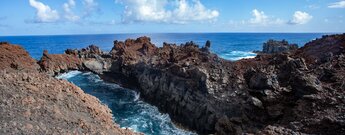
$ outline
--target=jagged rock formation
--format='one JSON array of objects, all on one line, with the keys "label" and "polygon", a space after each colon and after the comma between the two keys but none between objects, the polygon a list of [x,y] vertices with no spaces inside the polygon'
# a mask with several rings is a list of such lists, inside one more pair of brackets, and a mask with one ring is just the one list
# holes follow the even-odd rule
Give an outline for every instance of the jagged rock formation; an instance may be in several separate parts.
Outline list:
[{"label": "jagged rock formation", "polygon": [[296,50],[298,49],[298,45],[296,44],[290,44],[285,40],[280,41],[272,40],[268,40],[267,42],[263,44],[263,49],[261,53],[265,53],[270,54],[278,53],[287,52],[291,51]]},{"label": "jagged rock formation", "polygon": [[[345,115],[345,73],[344,42],[345,34],[328,36],[318,39],[295,51],[288,53],[277,53],[260,55],[255,58],[231,62],[220,58],[216,55],[209,52],[210,41],[202,49],[192,42],[188,42],[180,46],[173,44],[164,43],[163,47],[159,48],[152,44],[149,37],[142,37],[135,40],[129,39],[124,42],[115,41],[114,46],[110,53],[101,56],[109,65],[102,70],[102,77],[107,80],[136,86],[145,100],[157,106],[161,111],[169,113],[173,120],[180,123],[184,126],[195,130],[202,134],[214,133],[219,134],[241,134],[246,133],[269,134],[299,134],[303,133],[314,134],[344,134]],[[75,56],[83,62],[84,58],[78,52]],[[320,57],[324,55],[330,57]]]},{"label": "jagged rock formation", "polygon": [[[29,56],[29,55],[22,47],[5,43],[0,43],[0,118],[0,134],[129,134],[134,134],[132,131],[119,128],[119,126],[114,124],[112,117],[111,110],[105,106],[101,104],[99,100],[94,97],[84,93],[80,88],[66,81],[57,79],[39,72],[39,66],[35,60]],[[60,61],[60,64],[65,64],[71,59],[61,59],[67,61]],[[57,55],[53,56],[63,58],[63,56]],[[53,68],[60,68],[57,65]],[[53,63],[58,61],[49,61]]]},{"label": "jagged rock formation", "polygon": [[101,74],[108,69],[109,69],[110,65],[108,60],[106,59],[111,57],[110,56],[103,53],[98,47],[94,45],[91,45],[86,48],[80,49],[82,50],[73,49],[69,49],[65,51],[65,54],[48,54],[48,51],[45,50],[42,57],[38,63],[41,67],[41,71],[45,72],[52,76],[56,75],[60,73],[66,72],[70,70],[87,70],[92,71],[96,73]]},{"label": "jagged rock formation", "polygon": [[35,60],[29,56],[28,52],[27,52],[19,46],[15,45],[10,45],[9,43],[5,42],[1,42],[0,45],[0,69],[3,70],[8,69],[6,70],[13,71],[34,71],[39,69],[40,67],[36,64],[36,60]]},{"label": "jagged rock formation", "polygon": [[296,53],[298,57],[302,57],[306,59],[307,62],[316,65],[327,62],[331,61],[334,57],[336,55],[343,54],[345,47],[345,38],[344,34],[340,35],[326,35],[321,38],[322,39],[317,39],[313,41],[306,44],[303,48],[299,49],[297,53]]}]

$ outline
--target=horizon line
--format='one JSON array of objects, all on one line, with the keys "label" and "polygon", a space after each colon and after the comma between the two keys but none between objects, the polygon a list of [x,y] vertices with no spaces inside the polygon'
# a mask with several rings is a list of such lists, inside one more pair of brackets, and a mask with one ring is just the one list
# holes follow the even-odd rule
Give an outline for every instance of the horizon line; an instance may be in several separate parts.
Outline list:
[{"label": "horizon line", "polygon": [[345,32],[136,32],[132,33],[126,32],[122,32],[124,33],[93,33],[95,34],[90,33],[70,34],[35,34],[29,35],[31,34],[25,35],[26,34],[20,35],[0,35],[0,37],[14,37],[19,36],[17,37],[24,36],[68,36],[87,35],[106,35],[127,34],[341,34],[345,33]]}]

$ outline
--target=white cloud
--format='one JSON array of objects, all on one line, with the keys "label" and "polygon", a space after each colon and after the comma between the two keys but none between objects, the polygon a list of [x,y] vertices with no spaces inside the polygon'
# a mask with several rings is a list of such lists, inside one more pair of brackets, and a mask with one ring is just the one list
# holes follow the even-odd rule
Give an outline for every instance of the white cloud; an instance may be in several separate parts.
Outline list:
[{"label": "white cloud", "polygon": [[79,20],[81,18],[78,16],[73,13],[72,8],[73,8],[77,5],[76,4],[74,0],[68,0],[68,2],[63,4],[63,8],[65,13],[64,17],[68,20],[74,22]]},{"label": "white cloud", "polygon": [[327,7],[330,8],[345,8],[345,1],[340,1],[338,2],[332,3]]},{"label": "white cloud", "polygon": [[312,5],[308,5],[308,8],[313,9],[319,9],[320,7],[320,6],[313,4]]},{"label": "white cloud", "polygon": [[83,3],[85,7],[84,17],[87,17],[91,15],[94,11],[98,10],[98,3],[94,0],[83,0]]},{"label": "white cloud", "polygon": [[263,11],[259,11],[256,9],[255,8],[252,12],[252,14],[254,18],[250,19],[251,24],[252,23],[259,24],[263,24],[267,22],[268,20],[268,18]]},{"label": "white cloud", "polygon": [[175,1],[167,0],[116,0],[125,5],[125,10],[122,17],[122,21],[126,23],[137,22],[148,22],[171,23],[186,23],[196,21],[213,21],[219,16],[219,12],[216,10],[207,9],[199,0],[194,0],[190,1],[184,0],[173,0]]},{"label": "white cloud", "polygon": [[34,0],[29,0],[30,5],[36,9],[37,10],[36,13],[36,21],[34,22],[44,23],[48,23],[55,22],[60,19],[58,12],[56,10],[52,10],[49,6],[44,4],[41,2]]},{"label": "white cloud", "polygon": [[293,16],[292,20],[289,21],[289,24],[295,25],[298,24],[305,24],[309,22],[313,17],[307,13],[305,12],[300,11],[296,11]]},{"label": "white cloud", "polygon": [[252,16],[255,18],[251,18],[249,21],[249,23],[253,24],[262,25],[277,24],[281,24],[284,22],[281,19],[277,18],[277,19],[270,17],[269,17],[262,11],[260,11],[256,9],[252,10]]},{"label": "white cloud", "polygon": [[84,0],[84,4],[87,6],[85,7],[92,8],[96,6],[98,6],[98,4],[99,3],[95,2],[95,0]]}]

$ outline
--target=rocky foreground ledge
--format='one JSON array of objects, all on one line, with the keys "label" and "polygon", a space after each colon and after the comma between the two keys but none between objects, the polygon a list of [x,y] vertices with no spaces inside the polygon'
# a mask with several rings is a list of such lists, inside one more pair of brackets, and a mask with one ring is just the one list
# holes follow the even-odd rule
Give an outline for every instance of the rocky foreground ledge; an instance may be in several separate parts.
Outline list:
[{"label": "rocky foreground ledge", "polygon": [[40,67],[37,63],[22,47],[2,42],[0,45],[0,134],[86,134],[125,134],[127,135],[136,134],[131,131],[122,129],[121,130],[117,124],[115,126],[110,109],[100,103],[98,99],[90,95],[86,94],[78,87],[66,81],[57,79],[40,72],[39,73]]},{"label": "rocky foreground ledge", "polygon": [[[282,53],[262,54],[252,59],[246,59],[234,62],[228,61],[221,58],[209,51],[210,41],[202,48],[191,42],[181,45],[164,43],[163,47],[157,47],[151,43],[150,38],[144,37],[123,41],[114,41],[114,48],[109,52],[103,52],[98,47],[93,45],[81,50],[68,49],[64,54],[49,54],[46,50],[38,63],[40,72],[54,75],[71,70],[91,71],[98,74],[105,80],[119,83],[125,86],[135,87],[140,92],[143,99],[157,106],[161,111],[169,114],[175,122],[179,123],[183,126],[194,130],[201,134],[243,134],[247,133],[266,134],[345,134],[345,128],[345,48],[345,34],[326,36],[310,42],[301,48]],[[10,64],[10,68],[23,69],[19,66]]]}]

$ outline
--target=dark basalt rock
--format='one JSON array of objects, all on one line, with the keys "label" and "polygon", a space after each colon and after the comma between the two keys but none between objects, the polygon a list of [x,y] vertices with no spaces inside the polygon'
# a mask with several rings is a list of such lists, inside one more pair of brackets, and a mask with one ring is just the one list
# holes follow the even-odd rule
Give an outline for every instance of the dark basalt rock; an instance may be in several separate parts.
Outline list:
[{"label": "dark basalt rock", "polygon": [[10,43],[5,41],[1,41],[0,44],[1,45],[10,44]]},{"label": "dark basalt rock", "polygon": [[[195,130],[201,134],[243,134],[247,133],[268,134],[345,134],[343,114],[345,114],[345,93],[345,58],[343,49],[345,45],[345,34],[327,36],[311,42],[299,49],[294,45],[289,45],[287,41],[270,41],[264,45],[264,51],[272,55],[260,55],[256,58],[240,60],[235,62],[227,61],[208,51],[210,47],[210,42],[201,48],[193,42],[188,42],[179,46],[175,44],[163,43],[163,47],[156,47],[147,36],[136,39],[128,39],[124,42],[120,41],[114,41],[114,47],[106,57],[100,56],[99,61],[105,61],[109,64],[105,70],[101,70],[103,78],[109,81],[124,83],[129,82],[137,87],[143,99],[157,106],[161,111],[169,114],[173,120],[188,128]],[[83,63],[87,59],[78,57]],[[80,56],[80,50],[76,56]],[[322,54],[327,57],[321,58]],[[290,53],[279,53],[288,51]]]},{"label": "dark basalt rock", "polygon": [[272,40],[268,40],[267,42],[263,44],[263,48],[262,53],[272,54],[277,53],[287,52],[291,51],[296,50],[298,49],[298,45],[296,44],[290,44],[285,40],[280,41]]}]

